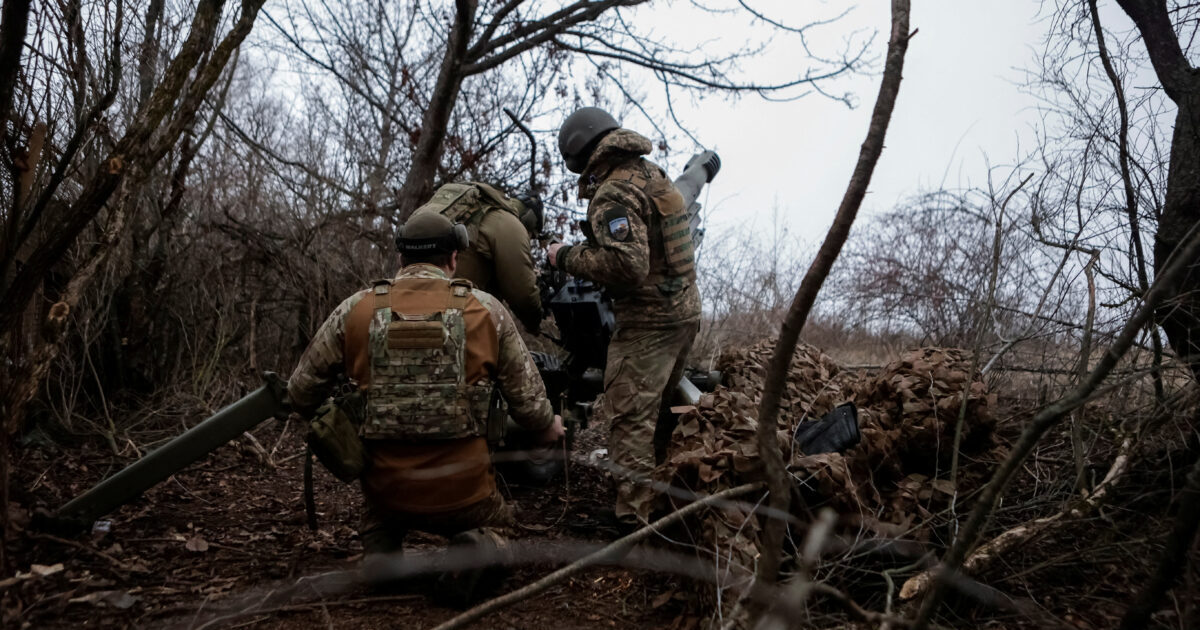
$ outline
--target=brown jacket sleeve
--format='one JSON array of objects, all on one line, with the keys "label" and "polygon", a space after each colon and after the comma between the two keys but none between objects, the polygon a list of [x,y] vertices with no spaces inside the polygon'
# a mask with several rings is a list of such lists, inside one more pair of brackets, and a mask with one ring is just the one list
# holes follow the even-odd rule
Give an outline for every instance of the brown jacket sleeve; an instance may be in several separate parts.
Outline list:
[{"label": "brown jacket sleeve", "polygon": [[493,261],[497,292],[526,329],[535,333],[539,330],[543,315],[536,272],[531,252],[530,238],[526,229],[517,217],[506,211],[492,211],[487,214],[481,223],[479,231],[480,237],[488,239]]},{"label": "brown jacket sleeve", "polygon": [[499,346],[495,379],[509,407],[509,413],[520,426],[531,431],[539,431],[548,427],[553,421],[553,410],[547,396],[544,384],[528,350],[523,341],[507,308],[492,296],[483,291],[475,290],[474,295],[488,310],[497,329]]}]

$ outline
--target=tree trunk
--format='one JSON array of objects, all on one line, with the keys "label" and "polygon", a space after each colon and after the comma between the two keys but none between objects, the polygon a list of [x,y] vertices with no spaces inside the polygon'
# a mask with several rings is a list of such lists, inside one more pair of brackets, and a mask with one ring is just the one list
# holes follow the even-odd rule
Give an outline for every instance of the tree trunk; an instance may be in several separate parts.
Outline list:
[{"label": "tree trunk", "polygon": [[[1194,81],[1188,94],[1177,101],[1178,110],[1171,150],[1166,198],[1154,244],[1154,265],[1156,274],[1161,273],[1183,237],[1200,219],[1200,135],[1200,81]],[[1176,354],[1186,362],[1196,380],[1200,380],[1200,261],[1193,262],[1182,282],[1176,297],[1165,304],[1158,312],[1158,320]]]},{"label": "tree trunk", "polygon": [[[1200,220],[1200,91],[1200,74],[1189,63],[1181,48],[1163,0],[1117,0],[1119,4],[1134,22],[1145,44],[1157,76],[1166,93],[1178,106],[1170,157],[1166,197],[1154,243],[1155,273],[1160,275],[1190,228]],[[1175,352],[1189,367],[1194,377],[1200,380],[1200,261],[1191,261],[1175,295],[1168,297],[1157,312],[1157,318]]]},{"label": "tree trunk", "polygon": [[422,203],[432,195],[434,178],[443,152],[443,146],[450,120],[464,76],[462,71],[474,24],[478,0],[456,0],[456,14],[448,36],[446,50],[433,91],[423,117],[421,130],[413,151],[410,169],[397,197],[397,222],[403,222]]},{"label": "tree trunk", "polygon": [[0,21],[0,147],[5,145],[6,136],[15,82],[20,70],[20,60],[27,31],[31,0],[4,0]]}]

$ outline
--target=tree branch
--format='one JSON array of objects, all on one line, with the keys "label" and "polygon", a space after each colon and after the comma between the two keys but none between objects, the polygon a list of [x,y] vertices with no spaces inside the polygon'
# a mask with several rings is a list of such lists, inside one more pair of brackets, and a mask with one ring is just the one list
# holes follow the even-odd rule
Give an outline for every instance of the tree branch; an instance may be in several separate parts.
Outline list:
[{"label": "tree branch", "polygon": [[710,505],[749,493],[761,487],[757,482],[728,489],[700,499],[616,541],[601,549],[517,590],[478,605],[437,626],[432,630],[455,630],[480,619],[486,615],[529,598],[539,593],[588,567],[611,561],[620,557],[633,547],[649,537]]},{"label": "tree branch", "polygon": [[1183,93],[1192,88],[1196,81],[1191,68],[1180,46],[1168,14],[1165,0],[1116,0],[1134,22],[1141,34],[1148,51],[1152,65],[1165,91],[1170,98],[1178,103]]},{"label": "tree branch", "polygon": [[915,630],[925,629],[941,600],[950,577],[960,569],[964,559],[975,544],[983,528],[1011,479],[1020,469],[1043,435],[1071,412],[1086,401],[1130,348],[1141,331],[1152,320],[1157,307],[1177,294],[1179,284],[1188,267],[1200,257],[1200,224],[1192,228],[1163,271],[1156,279],[1141,306],[1123,328],[1085,380],[1069,393],[1040,411],[1025,429],[1009,456],[996,472],[979,497],[970,517],[946,556],[929,594],[923,602],[914,625]]},{"label": "tree branch", "polygon": [[[770,509],[786,513],[789,509],[791,487],[777,438],[780,397],[799,336],[818,293],[843,246],[865,194],[878,159],[880,155],[901,82],[904,59],[909,39],[909,0],[893,0],[891,32],[882,80],[865,141],[838,212],[818,253],[800,285],[785,319],[768,369],[758,410],[757,440],[770,490]],[[775,583],[779,569],[785,526],[783,520],[771,519],[765,525],[755,588],[769,587]]]}]

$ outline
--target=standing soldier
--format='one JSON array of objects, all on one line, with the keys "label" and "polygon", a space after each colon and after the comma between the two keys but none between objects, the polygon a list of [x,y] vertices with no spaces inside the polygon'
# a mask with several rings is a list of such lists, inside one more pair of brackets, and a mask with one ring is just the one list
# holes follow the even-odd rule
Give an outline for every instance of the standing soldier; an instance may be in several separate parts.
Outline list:
[{"label": "standing soldier", "polygon": [[[465,228],[434,212],[410,218],[396,238],[402,268],[393,280],[377,281],[371,289],[358,292],[339,305],[318,330],[288,382],[288,394],[295,410],[308,416],[326,399],[335,374],[344,373],[366,394],[367,415],[360,431],[368,462],[360,480],[366,505],[361,534],[368,579],[384,555],[400,551],[407,530],[413,529],[456,538],[451,542],[500,547],[504,542],[492,528],[511,525],[511,512],[497,489],[485,437],[497,387],[515,421],[547,442],[557,441],[564,433],[561,419],[553,413],[541,379],[507,309],[494,298],[463,280],[452,280],[459,252],[468,246]],[[479,575],[458,581],[464,592],[442,594],[455,603],[469,601]]]},{"label": "standing soldier", "polygon": [[478,288],[503,299],[529,332],[537,334],[544,316],[531,251],[531,241],[542,231],[543,209],[542,201],[532,194],[512,198],[492,185],[474,182],[447,183],[439,188],[430,200],[415,211],[413,216],[426,212],[440,213],[455,223],[462,223],[467,229],[470,243],[469,248],[460,253],[455,277],[469,280]]},{"label": "standing soldier", "polygon": [[609,454],[620,475],[615,510],[617,518],[627,526],[648,519],[655,494],[648,479],[655,465],[655,445],[665,446],[665,431],[655,438],[657,419],[668,411],[670,391],[680,379],[688,352],[699,327],[700,299],[695,277],[692,239],[682,196],[660,167],[642,157],[652,151],[652,143],[642,135],[624,128],[604,110],[587,106],[568,116],[558,134],[559,148],[569,170],[579,174],[579,198],[590,200],[584,230],[586,243],[575,245],[550,245],[549,260],[557,268],[602,285],[612,297],[617,327],[609,346],[604,381],[605,393],[596,410],[610,419]]}]

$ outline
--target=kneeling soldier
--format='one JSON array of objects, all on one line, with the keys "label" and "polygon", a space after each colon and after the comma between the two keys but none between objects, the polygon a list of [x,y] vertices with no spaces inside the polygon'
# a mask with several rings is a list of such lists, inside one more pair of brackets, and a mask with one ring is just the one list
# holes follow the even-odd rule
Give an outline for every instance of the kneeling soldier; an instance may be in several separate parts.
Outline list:
[{"label": "kneeling soldier", "polygon": [[[515,422],[550,443],[564,434],[561,418],[554,415],[541,379],[507,309],[498,300],[463,280],[453,280],[458,252],[468,246],[465,228],[434,212],[411,218],[396,238],[401,268],[394,280],[381,282],[346,299],[325,321],[302,356],[287,386],[293,410],[312,413],[325,399],[335,376],[342,371],[367,395],[367,413],[360,431],[368,460],[361,481],[366,506],[361,531],[368,580],[384,555],[400,551],[407,530],[418,530],[455,538],[451,542],[502,547],[504,541],[494,529],[512,524],[512,513],[497,489],[487,443],[489,416],[503,420],[503,414],[491,413],[497,388]],[[461,591],[448,598],[465,604],[474,594]],[[477,575],[456,585],[471,590]]]}]

